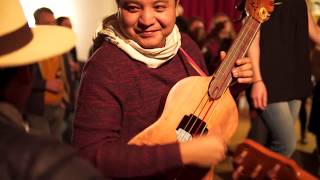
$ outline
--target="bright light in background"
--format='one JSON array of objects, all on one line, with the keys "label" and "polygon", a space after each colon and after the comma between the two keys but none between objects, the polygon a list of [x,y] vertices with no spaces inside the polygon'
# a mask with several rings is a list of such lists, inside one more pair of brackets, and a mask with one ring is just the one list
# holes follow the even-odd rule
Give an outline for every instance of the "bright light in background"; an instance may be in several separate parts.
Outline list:
[{"label": "bright light in background", "polygon": [[53,11],[56,18],[60,16],[64,16],[73,17],[74,15],[74,11],[73,0],[20,0],[21,3],[25,13],[25,15],[30,26],[34,26],[34,19],[33,14],[35,10],[42,7],[46,7],[52,10]]},{"label": "bright light in background", "polygon": [[34,26],[34,19],[33,14],[35,10],[42,7],[46,7],[52,10],[56,19],[61,16],[66,16],[70,18],[74,30],[77,36],[77,41],[76,45],[78,53],[78,57],[80,61],[86,61],[88,57],[88,53],[90,48],[92,44],[92,40],[95,33],[97,27],[102,21],[104,17],[113,13],[117,10],[115,0],[20,0],[28,22],[30,26]]},{"label": "bright light in background", "polygon": [[309,5],[311,5],[311,11],[313,15],[314,16],[318,18],[320,17],[320,0],[310,0],[312,1],[308,1]]}]

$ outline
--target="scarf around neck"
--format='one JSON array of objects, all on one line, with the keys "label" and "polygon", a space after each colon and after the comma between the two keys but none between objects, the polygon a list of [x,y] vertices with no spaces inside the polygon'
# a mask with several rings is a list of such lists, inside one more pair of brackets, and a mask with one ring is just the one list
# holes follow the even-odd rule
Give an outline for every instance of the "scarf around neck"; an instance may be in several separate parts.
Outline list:
[{"label": "scarf around neck", "polygon": [[122,50],[127,54],[133,59],[137,61],[143,62],[145,64],[150,68],[158,68],[163,64],[168,61],[176,55],[181,45],[181,35],[177,26],[175,25],[172,32],[166,37],[166,42],[165,46],[160,48],[146,49],[142,47],[134,41],[125,37],[120,29],[119,23],[115,15],[113,15],[105,21],[102,28],[98,33],[99,34],[106,35],[105,40],[110,42],[115,45]]}]

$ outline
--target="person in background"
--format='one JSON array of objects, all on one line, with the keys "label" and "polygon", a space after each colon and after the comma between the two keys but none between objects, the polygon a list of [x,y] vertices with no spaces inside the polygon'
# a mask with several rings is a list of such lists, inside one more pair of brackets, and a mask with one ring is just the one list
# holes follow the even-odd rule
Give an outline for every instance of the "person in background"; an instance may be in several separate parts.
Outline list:
[{"label": "person in background", "polygon": [[176,8],[176,24],[179,29],[179,31],[184,33],[188,33],[188,23],[186,18],[184,17],[183,16],[184,10],[181,4],[177,4],[179,5]]},{"label": "person in background", "polygon": [[202,49],[204,42],[206,38],[206,32],[204,23],[202,19],[198,17],[192,17],[192,18],[188,20],[188,33],[191,38],[196,42],[200,49]]},{"label": "person in background", "polygon": [[[79,78],[79,74],[81,70],[81,67],[78,60],[76,47],[75,47],[71,49],[69,53],[70,53],[71,57],[70,57],[68,62],[70,66],[71,70],[72,73],[76,75],[73,75],[77,78]],[[56,19],[56,23],[57,25],[66,27],[72,29],[72,24],[70,18],[65,16],[61,16]]]},{"label": "person in background", "polygon": [[[68,29],[56,26],[38,26],[33,28],[29,28],[20,4],[18,0],[12,0],[10,1],[1,1],[0,12],[1,19],[0,40],[0,135],[0,150],[1,154],[0,163],[0,178],[4,180],[11,180],[24,179],[28,180],[47,179],[77,179],[82,180],[103,179],[101,175],[87,162],[76,156],[76,151],[69,146],[63,144],[55,139],[28,134],[28,129],[22,115],[25,109],[27,99],[31,92],[33,80],[31,68],[31,64],[36,63],[49,57],[63,53],[71,49],[75,43],[75,34]],[[43,47],[48,48],[43,52]]]},{"label": "person in background", "polygon": [[[315,153],[317,156],[318,167],[317,168],[317,174],[319,177],[320,173],[320,122],[319,124],[320,114],[319,110],[320,106],[320,48],[319,44],[315,45],[311,51],[310,57],[311,63],[311,70],[313,77],[314,86],[312,99],[312,103],[308,127],[307,127],[309,131],[315,135],[316,139],[316,146]],[[320,25],[320,20],[318,20],[317,25],[318,29]]]},{"label": "person in background", "polygon": [[[66,142],[71,143],[72,131],[72,126],[74,117],[75,101],[80,79],[81,70],[81,66],[77,59],[77,55],[76,48],[74,47],[68,52],[63,55],[64,61],[64,68],[68,84],[67,89],[68,96],[70,101],[66,102],[66,107],[64,119],[66,123],[66,128],[63,134],[63,140]],[[67,17],[63,16],[56,18],[56,21],[57,25],[66,27],[72,29],[72,25],[70,19]]]},{"label": "person in background", "polygon": [[236,36],[236,33],[233,27],[233,24],[231,20],[227,15],[222,13],[217,13],[212,19],[211,26],[210,24],[209,32],[204,43],[202,50],[204,54],[207,66],[208,66],[209,74],[213,74],[220,64],[220,52],[223,51],[227,52]]},{"label": "person in background", "polygon": [[[33,78],[34,76],[32,92],[28,100],[27,111],[27,118],[30,128],[31,133],[41,135],[50,135],[62,140],[62,134],[64,130],[64,126],[65,102],[69,102],[69,98],[67,92],[68,84],[63,63],[63,58],[61,54],[56,56],[52,57],[33,65]],[[53,12],[48,8],[45,7],[37,9],[34,13],[35,23],[38,25],[56,25],[55,20]]]},{"label": "person in background", "polygon": [[[309,36],[316,44],[320,43],[320,37],[319,30],[315,25],[311,16],[308,12],[305,0],[292,0],[288,1],[278,1],[271,19],[262,25],[261,30],[253,42],[251,50],[251,58],[253,59],[254,77],[254,81],[251,91],[251,98],[253,106],[256,110],[258,117],[263,121],[252,121],[253,125],[251,126],[249,138],[255,139],[257,134],[262,134],[269,132],[270,141],[261,143],[272,150],[285,156],[290,157],[294,152],[296,145],[296,141],[294,127],[301,105],[301,100],[307,97],[311,94],[311,82],[309,58]],[[265,124],[267,131],[256,127],[265,127],[254,125],[258,123]]]},{"label": "person in background", "polygon": [[[186,34],[181,34],[175,24],[176,10],[179,0],[160,1],[156,0],[117,0],[118,12],[106,18],[103,23],[103,27],[95,40],[94,52],[85,66],[81,82],[77,104],[74,125],[74,139],[73,144],[79,151],[80,156],[91,161],[107,178],[118,179],[168,179],[168,172],[187,165],[192,165],[202,170],[208,170],[207,168],[216,164],[225,157],[226,145],[221,136],[213,134],[194,138],[184,143],[176,142],[165,144],[140,145],[128,144],[129,140],[156,121],[162,113],[164,100],[170,89],[180,80],[189,76],[195,76],[207,72],[206,66],[201,52],[196,43]],[[236,61],[236,66],[231,73],[238,83],[243,84],[251,83],[253,74],[250,58],[241,58]],[[193,68],[187,56],[193,59],[199,68]],[[237,83],[233,87],[238,88]]]}]

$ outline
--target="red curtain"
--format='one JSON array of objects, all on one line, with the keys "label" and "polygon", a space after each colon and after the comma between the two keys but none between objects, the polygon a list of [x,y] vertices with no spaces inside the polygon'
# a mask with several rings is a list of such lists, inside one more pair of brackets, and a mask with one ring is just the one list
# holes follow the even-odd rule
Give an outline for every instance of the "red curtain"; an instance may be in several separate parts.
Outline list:
[{"label": "red curtain", "polygon": [[180,0],[180,2],[184,9],[184,16],[188,18],[196,16],[202,18],[204,21],[206,25],[207,28],[209,24],[211,19],[215,13],[222,12],[226,14],[233,19],[237,19],[239,17],[239,13],[235,8],[239,0]]}]

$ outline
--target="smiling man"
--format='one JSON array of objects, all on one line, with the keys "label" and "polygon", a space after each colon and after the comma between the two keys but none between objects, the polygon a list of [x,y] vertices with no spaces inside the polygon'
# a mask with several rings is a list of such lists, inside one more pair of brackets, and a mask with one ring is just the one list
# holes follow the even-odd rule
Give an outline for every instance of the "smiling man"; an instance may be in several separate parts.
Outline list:
[{"label": "smiling man", "polygon": [[[212,135],[195,138],[185,143],[178,142],[159,144],[140,145],[128,144],[133,137],[156,121],[162,113],[164,97],[168,92],[178,81],[189,76],[199,75],[197,71],[207,72],[201,52],[195,43],[186,34],[181,34],[175,23],[176,16],[175,11],[178,1],[172,0],[118,0],[118,12],[104,20],[102,29],[95,40],[94,49],[95,51],[85,66],[78,98],[74,127],[75,131],[73,144],[79,149],[79,154],[90,161],[108,178],[116,179],[120,178],[131,179],[168,179],[167,172],[188,165],[192,165],[196,167],[206,169],[222,160],[226,149],[225,143],[222,138],[216,135]],[[233,75],[239,82],[248,83],[252,82],[252,71],[250,59],[244,58],[237,61],[238,66],[233,69]],[[187,59],[187,56],[192,58],[200,68],[195,70]]]}]

